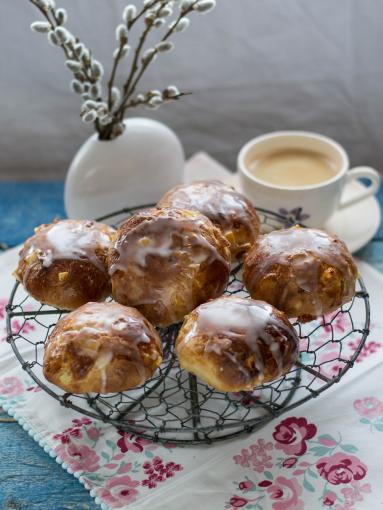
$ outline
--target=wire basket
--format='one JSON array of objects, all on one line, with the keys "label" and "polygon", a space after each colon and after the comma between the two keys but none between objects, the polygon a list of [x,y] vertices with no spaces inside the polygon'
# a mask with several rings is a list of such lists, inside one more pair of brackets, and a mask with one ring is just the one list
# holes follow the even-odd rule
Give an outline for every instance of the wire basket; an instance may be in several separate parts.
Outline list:
[{"label": "wire basket", "polygon": [[[294,323],[300,339],[300,358],[296,365],[286,374],[273,382],[261,385],[251,392],[225,393],[215,390],[180,368],[174,352],[174,345],[180,325],[158,330],[164,345],[163,361],[153,378],[137,389],[113,394],[67,394],[44,379],[42,369],[44,344],[57,322],[67,311],[57,309],[35,302],[17,282],[12,291],[7,309],[7,339],[22,367],[38,385],[62,405],[121,429],[152,440],[176,444],[210,443],[230,438],[259,429],[275,417],[317,396],[338,381],[353,364],[361,351],[369,333],[370,313],[369,300],[363,281],[359,278],[354,299],[337,311],[306,324]],[[293,225],[292,220],[259,208],[258,212],[264,232]],[[240,264],[232,270],[226,294],[250,297],[243,287],[241,275],[242,268]],[[143,206],[119,211],[99,219],[116,226],[135,212],[149,206]]]}]

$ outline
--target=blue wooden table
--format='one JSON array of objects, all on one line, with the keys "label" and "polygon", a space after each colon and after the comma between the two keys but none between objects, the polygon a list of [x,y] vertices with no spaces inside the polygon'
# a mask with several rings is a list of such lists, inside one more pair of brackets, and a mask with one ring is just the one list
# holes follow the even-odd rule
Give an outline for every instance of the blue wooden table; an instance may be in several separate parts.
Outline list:
[{"label": "blue wooden table", "polygon": [[[26,432],[0,409],[0,510],[91,510],[99,508],[78,481],[66,472],[38,446]],[[37,225],[65,215],[62,198],[64,185],[60,182],[47,182],[43,183],[0,183],[0,242],[12,246],[20,243],[33,232],[33,228]],[[356,255],[374,266],[383,272],[383,226],[372,241]],[[379,195],[379,201],[383,206],[383,189]]]}]

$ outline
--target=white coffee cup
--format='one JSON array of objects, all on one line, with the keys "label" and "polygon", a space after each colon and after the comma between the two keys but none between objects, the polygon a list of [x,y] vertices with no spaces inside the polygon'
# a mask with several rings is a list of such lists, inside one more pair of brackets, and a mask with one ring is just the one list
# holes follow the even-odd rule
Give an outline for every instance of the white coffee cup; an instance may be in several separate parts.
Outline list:
[{"label": "white coffee cup", "polygon": [[[322,226],[334,213],[338,209],[344,209],[376,193],[379,189],[381,178],[378,172],[372,168],[365,166],[361,166],[350,169],[348,155],[342,146],[335,141],[325,136],[305,131],[279,131],[260,136],[253,139],[243,146],[239,153],[237,162],[240,181],[243,193],[258,207],[295,216],[296,221],[315,227]],[[250,163],[263,154],[268,154],[287,149],[301,149],[318,153],[333,162],[336,171],[334,177],[314,185],[298,186],[286,186],[272,184],[258,178],[249,169]],[[360,178],[367,178],[371,184],[357,194],[348,199],[342,199],[342,194],[346,183]]]}]

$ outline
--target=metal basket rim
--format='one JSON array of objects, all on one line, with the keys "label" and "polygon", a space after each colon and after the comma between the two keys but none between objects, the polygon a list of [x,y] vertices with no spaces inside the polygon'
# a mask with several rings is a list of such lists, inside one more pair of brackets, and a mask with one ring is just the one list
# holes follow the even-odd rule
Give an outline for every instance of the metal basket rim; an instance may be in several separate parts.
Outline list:
[{"label": "metal basket rim", "polygon": [[[179,434],[196,432],[198,438],[198,433],[206,433],[216,430],[226,430],[238,428],[238,423],[227,423],[220,426],[173,428],[168,426],[163,430],[157,426],[120,424],[117,420],[105,416],[95,410],[85,409],[73,403],[71,397],[79,398],[77,394],[65,393],[59,395],[45,384],[34,372],[17,348],[11,325],[13,300],[20,284],[17,280],[10,294],[8,305],[6,309],[6,317],[7,341],[11,346],[13,351],[21,366],[35,382],[39,387],[65,407],[70,408],[82,414],[139,435],[152,440],[180,444],[194,444],[215,442],[230,439],[245,432],[250,432],[257,429],[258,417],[243,422],[243,429],[225,435],[212,438],[187,440],[164,439],[157,437],[162,432],[175,432]],[[337,376],[330,379],[317,390],[310,390],[311,393],[295,402],[289,404],[296,390],[293,385],[290,390],[281,407],[270,414],[269,420],[262,416],[259,428],[276,417],[299,406],[317,396],[339,381],[352,366],[362,350],[369,333],[370,319],[370,307],[369,296],[362,278],[359,274],[358,281],[361,290],[355,297],[363,298],[365,313],[364,328],[358,331],[362,334],[357,347],[345,366],[340,370]],[[146,205],[127,208],[99,217],[94,221],[102,221],[117,216],[152,207],[156,204],[146,204]],[[257,208],[258,211],[290,225],[298,224],[278,213],[261,208]],[[296,367],[288,373],[296,372],[295,382],[300,379],[300,367]],[[51,313],[67,313],[67,310],[54,309]],[[89,402],[90,398],[81,397]],[[238,266],[231,272],[238,271]]]}]

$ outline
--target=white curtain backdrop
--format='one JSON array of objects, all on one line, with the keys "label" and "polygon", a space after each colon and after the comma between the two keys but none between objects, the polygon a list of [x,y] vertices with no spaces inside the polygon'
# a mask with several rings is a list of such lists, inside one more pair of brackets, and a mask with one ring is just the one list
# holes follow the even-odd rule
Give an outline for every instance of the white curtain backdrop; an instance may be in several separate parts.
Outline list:
[{"label": "white curtain backdrop", "polygon": [[[194,15],[188,32],[176,36],[176,49],[170,54],[159,57],[147,74],[143,83],[144,89],[161,87],[173,83],[183,90],[193,90],[193,95],[156,111],[136,110],[132,114],[151,116],[170,125],[179,134],[188,155],[200,149],[205,150],[234,170],[236,154],[243,143],[261,133],[279,129],[304,129],[317,131],[335,138],[350,152],[352,164],[369,164],[383,171],[383,1],[376,0],[218,0],[216,10],[206,15]],[[66,70],[60,50],[49,45],[44,35],[31,33],[29,23],[39,18],[37,11],[27,0],[0,0],[0,178],[25,179],[53,179],[62,178],[74,153],[91,132],[91,128],[81,123],[79,116],[80,99],[69,91],[70,72]],[[114,29],[128,0],[55,0],[69,12],[68,28],[80,36],[109,70],[114,43]]]}]

